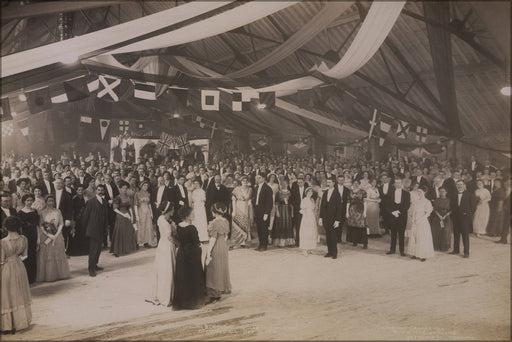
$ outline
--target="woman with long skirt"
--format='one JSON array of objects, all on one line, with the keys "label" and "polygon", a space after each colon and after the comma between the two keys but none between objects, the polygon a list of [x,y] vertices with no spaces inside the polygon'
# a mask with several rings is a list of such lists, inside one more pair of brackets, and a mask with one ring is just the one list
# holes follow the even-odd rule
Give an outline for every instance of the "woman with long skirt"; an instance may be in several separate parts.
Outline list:
[{"label": "woman with long skirt", "polygon": [[149,189],[149,182],[145,181],[140,184],[140,190],[135,194],[134,201],[136,219],[138,231],[138,242],[139,246],[143,246],[147,248],[156,247],[157,244],[156,233],[153,228],[152,209],[150,203],[151,203]]},{"label": "woman with long skirt", "polygon": [[137,240],[135,226],[134,227],[135,222],[131,198],[128,194],[128,190],[129,184],[122,180],[119,186],[119,195],[114,199],[113,203],[114,211],[116,214],[115,224],[112,236],[112,240],[110,252],[116,257],[131,253],[137,249]]},{"label": "woman with long skirt", "polygon": [[22,220],[21,234],[26,237],[28,242],[27,253],[27,258],[23,262],[26,268],[29,283],[31,284],[36,281],[37,269],[37,256],[38,234],[38,227],[40,218],[37,212],[32,207],[35,197],[33,194],[25,194],[22,198],[22,202],[25,206],[18,213],[18,217]]},{"label": "woman with long skirt", "polygon": [[226,242],[229,231],[229,222],[225,217],[227,209],[225,203],[217,202],[211,208],[214,219],[209,223],[208,231],[210,238],[206,261],[206,294],[209,299],[206,305],[220,300],[222,294],[227,294],[231,293],[231,287],[229,271],[228,252],[229,248]]},{"label": "woman with long skirt", "polygon": [[380,226],[380,204],[381,200],[379,191],[377,187],[377,181],[375,178],[370,180],[370,186],[367,191],[367,196],[366,200],[367,208],[366,220],[369,231],[369,237],[381,236],[382,232]]},{"label": "woman with long skirt", "polygon": [[448,251],[451,245],[451,237],[453,229],[451,217],[451,209],[450,200],[447,196],[447,190],[441,186],[438,191],[440,197],[434,200],[433,207],[434,214],[431,219],[432,237],[433,238],[434,250],[443,251]]},{"label": "woman with long skirt", "polygon": [[292,224],[292,207],[289,202],[290,192],[287,181],[283,180],[281,184],[281,188],[276,195],[275,205],[277,206],[274,228],[272,234],[273,244],[278,247],[286,247],[295,245],[294,232]]},{"label": "woman with long skirt", "polygon": [[173,310],[196,309],[201,308],[205,303],[205,278],[201,258],[202,253],[198,233],[196,227],[192,225],[193,215],[193,211],[191,207],[184,206],[179,209],[178,214],[181,220],[177,228],[176,239],[178,243],[178,249],[176,257],[175,282],[173,302]]},{"label": "woman with long skirt", "polygon": [[231,244],[232,248],[241,247],[245,247],[247,243],[251,240],[250,232],[251,224],[251,219],[250,215],[251,205],[252,190],[249,184],[249,179],[246,175],[241,178],[241,185],[236,187],[233,191],[232,196],[232,221]]},{"label": "woman with long skirt", "polygon": [[308,187],[305,191],[305,197],[301,201],[301,207],[300,212],[302,216],[299,233],[299,248],[301,249],[304,256],[308,256],[310,251],[316,248],[317,244],[318,229],[316,223],[317,222],[315,210],[316,208],[316,202],[313,198],[313,187]]},{"label": "woman with long skirt", "polygon": [[22,223],[20,219],[14,216],[5,219],[3,226],[8,232],[7,236],[1,240],[0,260],[1,270],[1,323],[0,328],[3,333],[12,333],[29,327],[32,318],[31,309],[31,297],[28,279],[26,270],[22,260],[27,257],[27,250],[28,242],[26,237],[19,234]]},{"label": "woman with long skirt", "polygon": [[155,305],[171,306],[174,293],[174,282],[173,282],[176,259],[176,249],[175,245],[176,225],[171,219],[174,214],[174,204],[171,203],[166,212],[161,215],[157,220],[157,224],[161,237],[158,243],[153,269],[153,279],[150,297],[146,301],[153,303]]},{"label": "woman with long skirt", "polygon": [[366,192],[360,188],[358,179],[353,181],[348,210],[347,225],[347,231],[346,242],[352,242],[353,247],[363,243],[363,249],[367,249],[368,241],[368,237],[366,225],[366,219],[367,205],[365,201],[366,196]]},{"label": "woman with long skirt", "polygon": [[205,191],[201,188],[200,184],[199,179],[194,179],[192,183],[193,184],[192,191],[190,196],[191,206],[194,212],[194,218],[192,223],[198,231],[200,242],[206,242],[209,240],[208,235],[208,225],[206,213],[205,203],[206,199],[206,195]]},{"label": "woman with long skirt", "polygon": [[491,195],[489,191],[484,186],[484,181],[480,179],[476,181],[477,188],[475,194],[476,198],[478,201],[474,215],[473,222],[473,232],[478,236],[486,234],[487,224],[488,224],[490,211],[489,206],[489,202],[491,199]]},{"label": "woman with long skirt", "polygon": [[411,230],[411,237],[407,249],[407,253],[411,255],[413,259],[417,258],[423,261],[434,256],[434,249],[430,224],[428,219],[433,209],[431,202],[427,199],[425,197],[426,188],[421,187],[417,190],[418,198],[415,204],[413,215],[413,222]]},{"label": "woman with long skirt", "polygon": [[492,194],[492,198],[489,203],[490,211],[490,215],[489,222],[487,226],[487,232],[489,236],[494,237],[500,236],[502,224],[503,214],[503,206],[506,195],[500,179],[496,179],[494,183],[494,190]]}]

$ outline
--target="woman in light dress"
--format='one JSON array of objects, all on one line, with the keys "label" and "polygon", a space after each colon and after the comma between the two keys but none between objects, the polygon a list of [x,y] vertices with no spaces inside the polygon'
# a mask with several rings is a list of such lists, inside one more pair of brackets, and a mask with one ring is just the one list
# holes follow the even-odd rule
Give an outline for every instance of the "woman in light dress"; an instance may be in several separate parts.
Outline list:
[{"label": "woman in light dress", "polygon": [[313,187],[308,187],[305,191],[305,198],[302,199],[300,212],[302,216],[300,227],[299,240],[300,241],[299,248],[302,249],[303,256],[308,256],[309,251],[315,249],[317,244],[317,238],[318,232],[316,222],[317,222],[315,213],[316,205],[316,201],[312,198],[313,192]]},{"label": "woman in light dress", "polygon": [[419,195],[417,191],[419,187],[419,183],[415,183],[410,191],[410,206],[408,210],[407,224],[406,225],[405,237],[410,237],[411,229],[412,229],[413,219],[414,207],[419,198]]},{"label": "woman in light dress", "polygon": [[46,208],[46,203],[44,197],[42,196],[43,192],[42,188],[40,186],[36,186],[33,191],[35,199],[34,198],[34,203],[32,204],[32,208],[34,209],[40,214],[43,209]]},{"label": "woman in light dress", "polygon": [[151,302],[155,305],[171,306],[174,293],[174,282],[173,282],[176,258],[176,242],[174,238],[176,234],[176,225],[171,219],[174,213],[174,204],[171,203],[166,212],[158,218],[157,223],[161,238],[158,243],[153,269],[153,280],[149,299],[146,299],[147,302]]},{"label": "woman in light dress", "polygon": [[205,206],[206,196],[205,191],[201,188],[200,184],[199,179],[195,178],[193,182],[193,189],[190,196],[190,204],[194,212],[194,217],[192,223],[196,228],[198,230],[199,238],[202,243],[209,241],[208,230],[207,232],[208,225]]},{"label": "woman in light dress", "polygon": [[246,175],[241,178],[241,185],[236,187],[235,188],[232,193],[232,209],[233,207],[232,218],[231,245],[234,248],[238,246],[244,247],[251,239],[250,233],[251,223],[251,212],[250,210],[252,205],[251,201],[252,195],[252,189],[249,184],[249,179]]},{"label": "woman in light dress", "polygon": [[476,198],[478,201],[474,216],[473,223],[473,232],[478,236],[486,233],[487,226],[489,219],[489,215],[490,211],[489,206],[489,202],[491,199],[491,195],[489,191],[484,186],[484,180],[480,179],[476,181],[477,188],[475,194]]},{"label": "woman in light dress", "polygon": [[360,182],[360,188],[366,191],[371,187],[371,184],[370,175],[368,171],[364,171],[363,174],[363,175],[359,182]]},{"label": "woman in light dress", "polygon": [[427,199],[425,197],[426,188],[420,188],[416,191],[417,199],[414,206],[414,208],[412,219],[413,221],[407,247],[407,254],[411,255],[413,259],[417,258],[423,261],[434,256],[434,251],[431,227],[428,219],[433,210],[431,202]]},{"label": "woman in light dress", "polygon": [[367,190],[367,196],[365,200],[367,204],[366,221],[367,226],[369,230],[369,236],[380,236],[382,233],[380,227],[379,217],[380,215],[380,203],[381,201],[379,191],[377,187],[377,180],[373,178],[370,182],[370,186]]},{"label": "woman in light dress", "polygon": [[139,246],[143,246],[147,248],[152,247],[156,247],[157,244],[156,233],[153,228],[152,209],[150,203],[151,203],[149,189],[149,182],[145,181],[141,183],[140,191],[136,192],[134,198],[135,213],[137,221],[137,238]]}]

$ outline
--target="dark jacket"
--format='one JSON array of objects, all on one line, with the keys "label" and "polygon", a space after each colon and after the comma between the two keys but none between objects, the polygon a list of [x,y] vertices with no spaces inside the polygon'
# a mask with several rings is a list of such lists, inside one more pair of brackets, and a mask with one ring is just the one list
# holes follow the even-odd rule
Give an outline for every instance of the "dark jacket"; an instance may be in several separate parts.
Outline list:
[{"label": "dark jacket", "polygon": [[319,219],[321,217],[323,226],[328,228],[333,227],[335,221],[341,223],[342,219],[341,200],[340,194],[336,188],[334,188],[331,197],[328,202],[328,190],[324,191],[321,202]]},{"label": "dark jacket", "polygon": [[[258,189],[259,185],[255,187],[253,193],[253,203],[255,216],[261,217],[265,215],[265,214],[270,215],[273,207],[273,192],[271,188],[268,184],[265,183],[264,182],[260,191],[259,198],[257,201]],[[258,202],[258,205],[255,204]]]},{"label": "dark jacket", "polygon": [[108,225],[108,210],[109,210],[106,199],[103,199],[102,203],[99,202],[97,196],[95,196],[87,201],[83,212],[81,216],[82,225],[86,230],[86,236],[95,239],[102,240]]}]

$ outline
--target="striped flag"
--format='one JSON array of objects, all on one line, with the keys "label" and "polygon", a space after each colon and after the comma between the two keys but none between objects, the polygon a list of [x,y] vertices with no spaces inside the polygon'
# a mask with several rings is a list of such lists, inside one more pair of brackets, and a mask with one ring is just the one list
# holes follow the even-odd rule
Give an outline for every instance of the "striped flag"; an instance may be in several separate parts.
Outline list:
[{"label": "striped flag", "polygon": [[155,84],[143,83],[135,82],[134,89],[134,97],[147,100],[156,100],[156,86]]},{"label": "striped flag", "polygon": [[381,146],[383,145],[388,133],[390,130],[393,124],[393,119],[385,115],[380,114],[380,124],[379,145]]}]

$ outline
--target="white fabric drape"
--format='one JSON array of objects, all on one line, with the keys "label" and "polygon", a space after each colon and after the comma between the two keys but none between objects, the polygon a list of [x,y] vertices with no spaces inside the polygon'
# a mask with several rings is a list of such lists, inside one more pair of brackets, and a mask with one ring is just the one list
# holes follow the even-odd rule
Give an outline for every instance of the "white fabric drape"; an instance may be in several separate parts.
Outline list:
[{"label": "white fabric drape", "polygon": [[318,70],[325,75],[332,78],[341,79],[349,76],[366,64],[370,60],[380,47],[388,35],[399,16],[406,1],[373,1],[369,11],[356,37],[343,57],[335,66],[328,70],[321,68]]},{"label": "white fabric drape", "polygon": [[191,24],[173,31],[138,42],[107,52],[113,54],[155,49],[178,45],[211,37],[243,26],[272,14],[278,11],[300,2],[300,0],[296,1],[253,1],[196,23]]},{"label": "white fabric drape", "polygon": [[5,77],[59,62],[75,62],[79,56],[146,34],[195,17],[226,5],[232,2],[233,0],[227,1],[202,1],[192,2],[134,20],[84,35],[6,56],[1,58],[1,77]]}]

